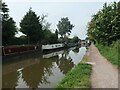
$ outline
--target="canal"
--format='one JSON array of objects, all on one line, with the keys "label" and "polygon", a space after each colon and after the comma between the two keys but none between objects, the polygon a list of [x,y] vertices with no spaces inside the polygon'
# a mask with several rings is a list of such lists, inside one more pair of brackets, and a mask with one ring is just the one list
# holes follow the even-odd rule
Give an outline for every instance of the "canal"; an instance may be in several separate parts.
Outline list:
[{"label": "canal", "polygon": [[76,47],[72,48],[53,52],[49,53],[42,54],[36,53],[38,54],[27,55],[23,57],[16,58],[16,60],[6,63],[3,64],[2,71],[3,69],[2,78],[2,84],[3,88],[53,88],[62,80],[66,73],[72,69],[77,64],[81,61],[86,51],[86,49],[85,47],[81,47],[77,48]]}]

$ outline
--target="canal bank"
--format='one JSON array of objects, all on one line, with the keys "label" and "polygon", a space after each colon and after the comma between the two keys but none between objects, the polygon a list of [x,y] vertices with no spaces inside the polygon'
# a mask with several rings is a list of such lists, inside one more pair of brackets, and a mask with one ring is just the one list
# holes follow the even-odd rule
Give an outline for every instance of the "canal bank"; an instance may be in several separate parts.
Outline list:
[{"label": "canal bank", "polygon": [[56,89],[63,88],[91,88],[91,83],[90,78],[92,70],[92,66],[91,63],[88,62],[89,58],[89,48],[86,52],[86,53],[83,58],[80,62],[80,63],[77,64],[73,69],[68,72],[59,84],[55,87]]},{"label": "canal bank", "polygon": [[[98,50],[95,45],[92,44],[87,51],[81,62],[77,65],[69,72],[68,72],[62,80],[56,87],[57,89],[62,88],[118,88],[118,71],[117,67],[111,64],[106,58],[102,56]],[[107,52],[108,54],[111,52]],[[115,60],[114,62],[116,62]]]}]

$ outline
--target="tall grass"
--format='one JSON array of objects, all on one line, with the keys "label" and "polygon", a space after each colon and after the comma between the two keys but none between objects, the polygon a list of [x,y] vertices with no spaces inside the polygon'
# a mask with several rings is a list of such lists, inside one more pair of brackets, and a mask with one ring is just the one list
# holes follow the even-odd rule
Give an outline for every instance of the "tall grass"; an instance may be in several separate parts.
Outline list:
[{"label": "tall grass", "polygon": [[104,46],[100,44],[96,44],[97,47],[102,55],[113,64],[119,67],[117,68],[120,68],[120,60],[119,62],[120,59],[117,58],[119,58],[120,50],[119,51],[120,47],[119,42],[115,42],[117,43],[114,43],[110,46]]},{"label": "tall grass", "polygon": [[74,69],[67,73],[63,80],[58,84],[56,88],[90,88],[91,86],[90,79],[89,81],[92,69],[92,66],[84,63],[85,64],[78,64]]}]

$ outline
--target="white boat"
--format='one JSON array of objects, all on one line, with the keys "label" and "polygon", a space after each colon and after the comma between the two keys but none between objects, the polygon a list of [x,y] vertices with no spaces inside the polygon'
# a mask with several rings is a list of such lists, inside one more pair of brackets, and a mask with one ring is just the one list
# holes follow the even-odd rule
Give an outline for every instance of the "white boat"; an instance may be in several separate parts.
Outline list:
[{"label": "white boat", "polygon": [[65,45],[60,43],[58,44],[54,44],[46,45],[42,45],[42,50],[47,50],[52,49],[63,48],[64,46]]}]

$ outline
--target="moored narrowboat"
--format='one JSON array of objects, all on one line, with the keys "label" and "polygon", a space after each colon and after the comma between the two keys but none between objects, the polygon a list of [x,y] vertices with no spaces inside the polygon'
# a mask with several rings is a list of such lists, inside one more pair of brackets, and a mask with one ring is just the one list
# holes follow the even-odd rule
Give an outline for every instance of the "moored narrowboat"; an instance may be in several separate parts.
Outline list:
[{"label": "moored narrowboat", "polygon": [[55,49],[64,48],[64,44],[58,43],[60,44],[54,44],[46,45],[42,45],[42,49],[43,51],[46,50],[51,50]]},{"label": "moored narrowboat", "polygon": [[38,50],[38,46],[34,45],[12,45],[10,46],[1,46],[2,50],[2,56],[5,56],[14,54],[18,54],[30,51]]}]

